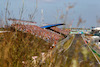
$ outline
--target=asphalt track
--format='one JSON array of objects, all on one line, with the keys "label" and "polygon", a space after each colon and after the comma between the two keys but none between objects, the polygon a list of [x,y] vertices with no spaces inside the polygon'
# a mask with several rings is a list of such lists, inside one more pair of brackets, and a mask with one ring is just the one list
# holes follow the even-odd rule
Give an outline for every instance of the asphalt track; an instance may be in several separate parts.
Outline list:
[{"label": "asphalt track", "polygon": [[71,67],[100,67],[100,66],[92,53],[88,47],[84,42],[84,41],[81,36],[82,35],[75,35],[74,41],[73,42],[70,48],[65,52],[64,53],[64,54],[67,58],[65,65],[66,63],[66,66]]}]

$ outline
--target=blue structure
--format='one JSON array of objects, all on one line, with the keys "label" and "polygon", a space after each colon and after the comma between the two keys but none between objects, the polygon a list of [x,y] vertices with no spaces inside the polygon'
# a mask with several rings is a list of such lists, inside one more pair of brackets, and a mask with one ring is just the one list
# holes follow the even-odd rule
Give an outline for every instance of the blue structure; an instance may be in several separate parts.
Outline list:
[{"label": "blue structure", "polygon": [[48,25],[40,27],[41,28],[48,28],[57,26],[64,25],[66,24],[50,24],[52,25]]}]

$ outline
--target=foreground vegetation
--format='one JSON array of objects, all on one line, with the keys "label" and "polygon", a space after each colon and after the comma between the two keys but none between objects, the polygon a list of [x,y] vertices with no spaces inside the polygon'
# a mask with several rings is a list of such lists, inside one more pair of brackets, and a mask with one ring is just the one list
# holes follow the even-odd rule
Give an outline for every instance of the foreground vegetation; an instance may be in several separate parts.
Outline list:
[{"label": "foreground vegetation", "polygon": [[[32,35],[29,33],[24,33],[16,30],[12,28],[8,28],[10,29],[6,29],[10,31],[11,32],[4,33],[0,33],[0,67],[20,67],[24,66],[31,67],[31,65],[33,65],[34,56],[39,57],[41,57],[41,53],[47,53],[51,45],[51,43],[48,43],[43,40],[42,39],[35,36],[36,35]],[[5,29],[0,29],[3,30]]]}]

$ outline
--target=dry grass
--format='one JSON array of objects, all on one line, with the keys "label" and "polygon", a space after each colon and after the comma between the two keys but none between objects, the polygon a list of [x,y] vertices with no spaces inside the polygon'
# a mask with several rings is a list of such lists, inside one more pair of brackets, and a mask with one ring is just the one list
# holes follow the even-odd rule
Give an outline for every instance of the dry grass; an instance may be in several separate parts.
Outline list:
[{"label": "dry grass", "polygon": [[35,36],[28,33],[24,33],[19,31],[15,32],[15,30],[11,28],[7,29],[11,31],[12,32],[4,33],[0,34],[0,67],[21,67],[25,65],[21,62],[24,61],[26,62],[26,66],[30,66],[32,63],[32,56],[41,56],[42,51],[43,52],[47,53],[51,44],[46,42],[40,38],[36,37]]},{"label": "dry grass", "polygon": [[66,40],[66,42],[63,47],[64,47],[65,50],[68,49],[68,48],[70,45],[74,37],[73,35],[67,42]]}]

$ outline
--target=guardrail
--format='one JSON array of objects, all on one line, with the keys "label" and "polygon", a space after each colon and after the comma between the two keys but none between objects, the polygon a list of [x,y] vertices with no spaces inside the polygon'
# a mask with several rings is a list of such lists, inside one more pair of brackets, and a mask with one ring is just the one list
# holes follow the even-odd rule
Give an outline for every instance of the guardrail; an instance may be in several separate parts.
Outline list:
[{"label": "guardrail", "polygon": [[88,47],[92,53],[99,64],[100,64],[100,62],[96,56],[96,55],[94,54],[98,52],[92,50],[90,46],[88,45],[83,36],[85,35],[82,36],[81,34],[81,36],[85,43]]}]

